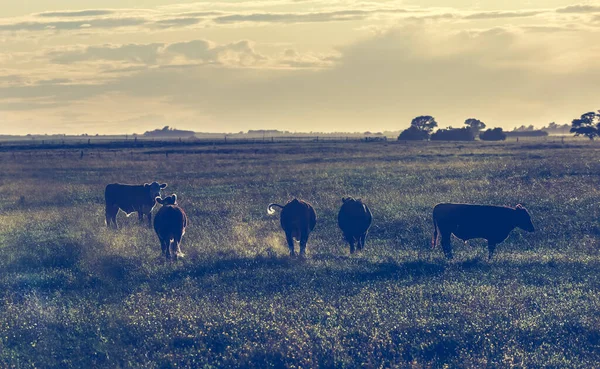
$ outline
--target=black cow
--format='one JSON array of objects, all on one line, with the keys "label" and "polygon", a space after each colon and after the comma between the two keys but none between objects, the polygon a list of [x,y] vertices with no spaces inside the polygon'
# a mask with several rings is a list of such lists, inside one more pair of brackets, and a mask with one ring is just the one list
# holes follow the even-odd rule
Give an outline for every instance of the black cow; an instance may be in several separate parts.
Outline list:
[{"label": "black cow", "polygon": [[367,234],[372,222],[372,215],[369,208],[359,199],[356,200],[350,196],[346,198],[342,198],[343,203],[338,214],[338,224],[343,233],[344,237],[350,246],[350,254],[354,253],[355,249],[355,241],[360,252],[364,247]]},{"label": "black cow", "polygon": [[178,256],[184,256],[179,247],[187,225],[187,217],[183,209],[178,206],[177,201],[177,194],[162,199],[157,197],[157,202],[163,205],[156,214],[154,221],[154,229],[160,241],[162,253],[169,259],[177,260]]},{"label": "black cow", "polygon": [[268,205],[267,213],[272,216],[275,212],[274,207],[278,207],[282,209],[280,219],[281,226],[285,233],[291,256],[295,256],[294,245],[294,238],[300,242],[300,255],[305,255],[305,250],[309,235],[316,225],[316,213],[311,204],[303,200],[293,199],[284,206],[272,203]]},{"label": "black cow", "polygon": [[156,197],[160,198],[160,191],[168,186],[165,184],[159,184],[157,181],[150,184],[138,185],[129,185],[116,183],[107,185],[105,190],[106,220],[107,227],[110,227],[111,223],[118,229],[116,218],[119,209],[123,210],[128,216],[134,212],[138,212],[139,221],[143,222],[143,214],[147,215],[148,221],[148,227],[152,226],[151,218],[152,218],[151,212],[156,203]]},{"label": "black cow", "polygon": [[482,238],[488,240],[489,259],[491,259],[497,244],[503,242],[514,228],[518,227],[529,232],[535,231],[530,215],[526,209],[520,204],[514,208],[497,206],[443,203],[435,206],[433,210],[434,233],[432,241],[432,248],[437,245],[438,229],[441,236],[442,247],[446,257],[452,259],[451,233],[463,240]]}]

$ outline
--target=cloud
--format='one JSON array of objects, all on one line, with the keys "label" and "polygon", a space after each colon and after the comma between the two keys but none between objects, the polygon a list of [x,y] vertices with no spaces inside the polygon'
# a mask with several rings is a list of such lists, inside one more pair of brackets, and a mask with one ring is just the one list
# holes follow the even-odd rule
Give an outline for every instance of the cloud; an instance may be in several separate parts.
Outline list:
[{"label": "cloud", "polygon": [[56,51],[49,54],[51,62],[59,64],[67,64],[84,61],[97,61],[101,60],[116,61],[126,61],[131,63],[151,65],[156,64],[160,56],[160,52],[164,48],[164,44],[158,43],[150,44],[138,44],[116,45],[91,46],[86,48],[66,51]]},{"label": "cloud", "polygon": [[217,17],[212,20],[219,24],[227,24],[243,22],[270,23],[301,23],[324,22],[363,20],[373,15],[380,14],[403,14],[408,12],[408,10],[400,9],[390,9],[386,10],[345,10],[326,12],[302,13],[265,13],[243,14],[237,14]]},{"label": "cloud", "polygon": [[135,17],[124,17],[122,18],[111,18],[89,19],[74,21],[35,22],[30,21],[4,24],[0,24],[0,31],[37,31],[58,30],[71,31],[69,30],[92,29],[110,29],[142,25],[148,21],[143,18]]},{"label": "cloud", "polygon": [[571,5],[573,6],[569,6],[562,8],[560,8],[555,11],[558,13],[599,13],[600,11],[600,6],[588,5]]},{"label": "cloud", "polygon": [[[520,12],[477,12],[446,9],[428,9],[382,13],[374,8],[348,11],[315,9],[311,13],[295,12],[276,13],[264,10],[246,14],[224,12],[142,11],[136,13],[142,27],[129,28],[125,37],[133,43],[59,46],[67,37],[59,37],[46,44],[47,49],[37,49],[41,43],[29,41],[22,46],[32,48],[28,55],[19,47],[6,52],[0,63],[0,107],[11,113],[10,121],[24,121],[31,117],[66,128],[67,120],[53,121],[51,112],[75,111],[82,116],[67,123],[77,128],[80,121],[99,128],[103,122],[126,122],[111,125],[113,132],[129,130],[128,124],[142,126],[144,119],[135,122],[135,117],[164,116],[174,120],[173,115],[185,111],[186,128],[208,131],[236,131],[258,127],[308,131],[402,129],[416,115],[433,113],[443,126],[460,123],[469,116],[480,118],[491,126],[509,126],[562,121],[587,111],[597,103],[597,87],[600,83],[600,68],[595,61],[600,57],[600,47],[595,46],[598,30],[557,15],[555,9]],[[15,29],[48,29],[60,22],[62,29],[80,29],[93,21],[122,19],[113,14],[101,19],[86,17],[48,22],[21,22]],[[162,28],[190,27],[228,16],[252,18],[230,18],[204,31],[220,43],[197,38],[196,32],[162,32]],[[67,42],[104,42],[115,35],[107,25],[101,37],[71,38]],[[296,23],[333,22],[337,19],[369,20],[360,24],[300,25]],[[378,22],[381,14],[399,14],[403,21]],[[511,26],[493,27],[509,17],[523,18]],[[268,23],[272,26],[247,24],[240,30],[228,29],[239,22]],[[0,36],[16,45],[16,37],[8,32]],[[36,35],[18,35],[20,39],[36,40]],[[359,26],[378,28],[372,35]],[[410,21],[416,14],[421,21]]]},{"label": "cloud", "polygon": [[155,21],[154,24],[156,27],[165,29],[168,28],[182,27],[194,25],[200,22],[202,19],[191,17],[185,17],[181,18],[172,18]]},{"label": "cloud", "polygon": [[490,12],[481,12],[468,15],[465,16],[464,19],[476,20],[485,19],[491,19],[514,18],[533,17],[545,13],[545,11],[494,11]]},{"label": "cloud", "polygon": [[166,52],[183,56],[188,60],[199,61],[203,63],[213,63],[232,66],[253,66],[261,62],[265,62],[268,58],[256,52],[251,41],[246,40],[220,45],[215,45],[208,41],[204,40],[196,40],[192,41],[171,44],[166,48]]},{"label": "cloud", "polygon": [[293,56],[289,51],[280,55],[266,56],[256,51],[254,42],[247,40],[242,40],[230,43],[216,44],[210,41],[202,39],[168,44],[162,43],[113,45],[104,45],[53,50],[44,54],[52,63],[67,65],[84,62],[93,64],[97,64],[107,61],[118,62],[122,64],[110,65],[110,69],[101,71],[105,73],[125,73],[138,72],[152,66],[158,66],[162,68],[207,65],[213,65],[225,67],[251,67],[276,68],[280,67],[297,68],[317,68],[331,66],[335,60],[329,55],[301,54],[294,51]]},{"label": "cloud", "polygon": [[75,11],[68,11],[46,12],[35,14],[39,17],[51,18],[56,17],[62,18],[65,17],[89,17],[109,15],[116,13],[111,10],[95,10],[89,9],[91,10]]}]

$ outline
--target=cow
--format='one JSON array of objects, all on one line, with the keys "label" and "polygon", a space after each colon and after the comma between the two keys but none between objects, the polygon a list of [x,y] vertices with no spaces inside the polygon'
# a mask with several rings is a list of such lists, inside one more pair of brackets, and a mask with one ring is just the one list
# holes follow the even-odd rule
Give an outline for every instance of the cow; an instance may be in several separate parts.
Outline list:
[{"label": "cow", "polygon": [[138,212],[139,221],[143,223],[143,216],[146,215],[148,219],[148,226],[152,228],[152,211],[156,203],[156,197],[160,198],[160,191],[168,186],[166,183],[160,184],[157,182],[141,185],[131,185],[115,183],[107,185],[105,189],[106,221],[107,228],[112,224],[118,229],[116,219],[119,209],[125,212],[128,216],[134,212]]},{"label": "cow", "polygon": [[181,241],[186,229],[187,223],[187,216],[183,209],[178,206],[177,199],[177,194],[172,195],[163,199],[157,196],[156,201],[163,206],[158,211],[154,219],[154,228],[161,244],[162,254],[168,259],[177,260],[178,256],[185,256],[181,251],[180,246]]},{"label": "cow", "polygon": [[367,205],[363,203],[361,199],[355,199],[351,197],[342,198],[342,205],[338,214],[338,224],[343,233],[344,237],[350,246],[350,254],[354,253],[355,249],[355,241],[360,252],[364,247],[367,234],[372,222],[372,214]]},{"label": "cow", "polygon": [[267,206],[267,213],[272,216],[275,212],[274,207],[278,207],[282,209],[280,219],[280,224],[286,235],[287,242],[290,252],[290,256],[295,256],[294,245],[294,239],[300,242],[300,256],[305,255],[305,250],[309,235],[316,225],[316,213],[312,205],[305,201],[294,198],[284,206],[272,203]]},{"label": "cow", "polygon": [[482,238],[487,240],[489,253],[488,260],[492,258],[497,244],[504,241],[512,230],[517,227],[529,232],[535,231],[529,212],[520,204],[513,208],[509,207],[465,204],[441,203],[434,207],[433,212],[434,234],[432,240],[432,248],[436,246],[439,230],[443,252],[448,259],[452,259],[451,234],[465,241],[476,238]]}]

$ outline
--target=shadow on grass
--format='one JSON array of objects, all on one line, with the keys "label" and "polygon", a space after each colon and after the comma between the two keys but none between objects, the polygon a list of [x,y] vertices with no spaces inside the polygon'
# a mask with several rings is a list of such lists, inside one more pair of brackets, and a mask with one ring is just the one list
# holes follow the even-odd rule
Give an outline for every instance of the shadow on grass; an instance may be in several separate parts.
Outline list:
[{"label": "shadow on grass", "polygon": [[171,263],[159,257],[153,260],[141,260],[137,258],[113,254],[97,249],[87,252],[94,243],[83,245],[58,239],[40,243],[30,243],[27,248],[16,249],[10,244],[6,249],[15,249],[17,254],[8,265],[0,266],[6,271],[0,279],[0,294],[37,290],[41,292],[93,290],[98,299],[104,301],[118,301],[146,284],[151,291],[168,291],[189,280],[201,287],[225,298],[229,293],[236,293],[251,298],[257,295],[266,296],[308,289],[324,294],[344,292],[349,295],[357,294],[366,284],[375,281],[395,281],[399,283],[432,282],[438,277],[448,272],[457,278],[469,278],[474,275],[479,283],[495,284],[518,279],[519,283],[538,286],[568,281],[590,283],[590,277],[600,274],[600,263],[557,260],[517,262],[506,260],[488,262],[485,258],[477,257],[459,261],[446,262],[434,259],[417,259],[400,262],[390,258],[379,261],[372,261],[366,258],[325,253],[312,255],[308,258],[281,256],[265,256],[245,257],[233,252],[222,252]]}]

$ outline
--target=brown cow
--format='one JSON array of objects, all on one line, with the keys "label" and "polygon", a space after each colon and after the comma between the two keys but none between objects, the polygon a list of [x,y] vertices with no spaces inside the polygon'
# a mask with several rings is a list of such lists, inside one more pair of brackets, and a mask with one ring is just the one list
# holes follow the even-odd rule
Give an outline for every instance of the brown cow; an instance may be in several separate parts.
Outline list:
[{"label": "brown cow", "polygon": [[294,245],[294,239],[300,242],[300,255],[305,255],[305,250],[309,235],[316,225],[316,213],[312,205],[305,201],[294,198],[284,206],[272,203],[268,205],[267,213],[272,216],[275,212],[274,207],[278,207],[282,209],[280,219],[281,226],[285,233],[291,256],[295,256]]},{"label": "brown cow", "polygon": [[354,244],[357,243],[357,247],[360,252],[364,247],[367,234],[372,222],[372,215],[369,208],[359,199],[356,200],[350,196],[346,198],[342,198],[343,203],[338,214],[338,224],[343,233],[344,237],[350,246],[350,254],[354,253],[355,249]]},{"label": "brown cow", "polygon": [[134,212],[138,212],[139,221],[143,222],[143,214],[147,215],[148,221],[148,226],[152,227],[151,217],[151,213],[156,203],[156,198],[160,196],[160,191],[168,186],[166,183],[160,185],[157,181],[150,184],[138,185],[131,185],[115,183],[107,185],[105,190],[106,220],[107,227],[110,227],[111,223],[118,229],[116,218],[119,209],[123,210],[128,216]]},{"label": "brown cow", "polygon": [[177,260],[178,256],[184,256],[180,249],[180,244],[187,225],[187,217],[183,209],[180,208],[177,203],[177,194],[172,195],[163,199],[157,198],[157,202],[163,205],[156,214],[154,221],[154,228],[161,244],[162,254],[168,259]]},{"label": "brown cow", "polygon": [[530,215],[526,209],[520,204],[513,208],[508,207],[464,204],[441,203],[435,206],[433,210],[434,233],[432,241],[432,248],[437,244],[438,229],[441,236],[442,247],[446,257],[452,260],[451,234],[465,241],[476,238],[482,238],[488,240],[489,259],[491,259],[497,244],[503,242],[514,228],[518,227],[529,232],[535,231]]}]

